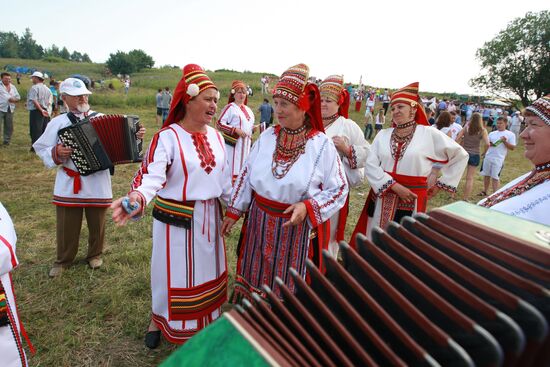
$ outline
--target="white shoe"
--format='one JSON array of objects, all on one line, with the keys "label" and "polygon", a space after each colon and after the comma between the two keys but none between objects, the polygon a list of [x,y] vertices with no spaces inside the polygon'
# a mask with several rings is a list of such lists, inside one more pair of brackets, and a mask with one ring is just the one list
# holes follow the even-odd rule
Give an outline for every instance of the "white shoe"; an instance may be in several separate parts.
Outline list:
[{"label": "white shoe", "polygon": [[103,263],[103,262],[102,258],[98,257],[94,258],[92,258],[92,259],[88,261],[88,264],[91,269],[97,269],[101,267]]},{"label": "white shoe", "polygon": [[54,278],[60,276],[65,269],[60,265],[55,265],[50,269],[49,276],[50,278]]}]

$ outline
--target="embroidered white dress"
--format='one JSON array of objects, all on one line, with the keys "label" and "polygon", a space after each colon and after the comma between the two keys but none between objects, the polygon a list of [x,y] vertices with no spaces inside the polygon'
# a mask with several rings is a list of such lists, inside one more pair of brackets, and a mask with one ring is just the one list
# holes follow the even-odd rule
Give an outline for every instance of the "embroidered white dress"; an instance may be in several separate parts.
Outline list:
[{"label": "embroidered white dress", "polygon": [[[230,171],[227,165],[225,146],[221,134],[207,125],[207,134],[189,132],[177,124],[171,124],[154,135],[140,169],[134,177],[132,189],[140,193],[148,204],[154,199],[153,220],[153,246],[151,264],[152,307],[153,319],[168,340],[175,343],[182,343],[220,316],[221,306],[227,299],[227,268],[224,241],[219,230],[221,223],[221,210],[219,198],[227,202],[231,189]],[[170,219],[171,214],[187,220],[178,224],[167,223],[157,219],[156,211]]]},{"label": "embroidered white dress", "polygon": [[2,204],[0,202],[0,359],[2,367],[10,367],[27,366],[27,362],[25,352],[22,346],[22,340],[20,334],[21,326],[15,300],[12,281],[10,272],[18,266],[18,261],[16,255],[16,235],[12,221]]},{"label": "embroidered white dress", "polygon": [[[320,227],[339,211],[344,204],[348,193],[348,185],[342,165],[333,143],[324,133],[314,132],[307,141],[304,152],[281,179],[275,178],[272,171],[273,161],[280,126],[267,128],[255,143],[244,167],[234,184],[227,215],[235,219],[243,213],[248,212],[239,246],[236,281],[233,301],[254,291],[261,294],[261,285],[266,284],[277,292],[274,281],[276,276],[280,278],[293,290],[293,283],[289,274],[289,268],[293,267],[305,278],[305,262],[308,257],[318,263],[321,259],[319,247],[310,249],[310,239],[313,229],[317,229],[317,239],[321,245],[328,244],[328,233],[322,233]],[[281,215],[285,207],[302,201],[307,207],[306,221],[298,226],[282,228],[282,224],[289,219]]]},{"label": "embroidered white dress", "polygon": [[[366,140],[363,133],[360,128],[353,120],[344,118],[343,116],[339,116],[335,121],[325,128],[325,132],[328,137],[332,138],[337,136],[345,138],[350,146],[350,151],[346,155],[339,153],[350,188],[360,185],[363,181],[364,177],[364,169],[367,157],[370,150],[370,145]],[[343,235],[344,235],[346,219],[348,214],[349,197],[344,207],[337,213],[330,218],[330,233],[329,252],[336,258],[338,254],[338,242],[344,240]]]},{"label": "embroidered white dress", "polygon": [[[385,129],[380,131],[374,140],[367,161],[365,169],[365,175],[371,186],[374,196],[374,211],[368,215],[366,233],[362,228],[360,232],[370,237],[371,229],[375,226],[384,227],[388,220],[392,220],[397,208],[397,200],[389,206],[385,205],[386,195],[393,194],[391,187],[397,182],[405,185],[418,195],[418,199],[409,209],[414,213],[419,209],[424,212],[426,205],[426,193],[427,189],[425,181],[432,169],[433,163],[445,163],[441,169],[442,176],[438,179],[437,184],[440,188],[453,192],[456,190],[468,160],[468,154],[462,147],[439,130],[423,125],[418,125],[410,142],[398,161],[392,156],[391,137],[394,128]],[[364,212],[368,210],[368,198]]]},{"label": "embroidered white dress", "polygon": [[[508,199],[501,201],[489,208],[504,213],[550,226],[550,179],[543,182],[518,195],[509,197]],[[492,195],[500,193],[520,184],[533,173],[528,172],[505,185]],[[486,197],[477,204],[482,205],[487,199]]]},{"label": "embroidered white dress", "polygon": [[[223,108],[216,126],[222,133],[226,142],[227,159],[231,170],[233,179],[239,174],[250,151],[251,145],[251,141],[255,119],[253,112],[249,107],[243,104],[240,108],[236,103],[232,102]],[[245,137],[240,137],[235,132],[236,128],[243,130],[248,135]]]}]

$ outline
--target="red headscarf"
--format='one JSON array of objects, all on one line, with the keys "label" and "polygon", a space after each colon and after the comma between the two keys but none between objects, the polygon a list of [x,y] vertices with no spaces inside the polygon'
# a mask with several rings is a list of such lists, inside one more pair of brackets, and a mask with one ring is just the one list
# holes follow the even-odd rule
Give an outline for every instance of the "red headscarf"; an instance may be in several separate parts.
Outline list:
[{"label": "red headscarf", "polygon": [[163,125],[165,127],[173,123],[181,121],[185,117],[187,103],[194,97],[198,95],[205,90],[211,88],[218,89],[206,74],[203,68],[195,64],[188,64],[183,69],[183,76],[175,88],[173,97],[168,116]]},{"label": "red headscarf", "polygon": [[235,100],[234,96],[238,88],[239,89],[245,89],[246,93],[246,97],[243,105],[247,105],[248,101],[248,94],[246,85],[242,81],[238,80],[236,80],[232,82],[232,84],[230,94],[228,100],[228,104],[229,104],[235,101]]}]

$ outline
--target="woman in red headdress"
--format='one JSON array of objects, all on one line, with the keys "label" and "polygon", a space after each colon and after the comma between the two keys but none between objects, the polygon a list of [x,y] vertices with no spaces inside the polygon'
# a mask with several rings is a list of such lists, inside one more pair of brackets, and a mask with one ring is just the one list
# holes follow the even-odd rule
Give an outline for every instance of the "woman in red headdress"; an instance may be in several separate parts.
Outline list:
[{"label": "woman in red headdress", "polygon": [[[371,186],[369,194],[350,243],[355,247],[355,237],[358,232],[370,237],[371,228],[377,226],[384,228],[389,221],[399,221],[401,217],[426,210],[428,196],[435,195],[440,189],[455,192],[468,160],[468,154],[461,146],[440,131],[430,127],[418,93],[418,83],[413,83],[393,93],[390,103],[392,114],[392,127],[379,132],[373,141],[365,169],[365,174]],[[435,162],[446,163],[441,170],[442,175],[428,195],[427,178]]]},{"label": "woman in red headdress", "polygon": [[228,104],[224,107],[216,125],[219,131],[221,131],[225,141],[227,154],[229,163],[232,173],[232,181],[234,181],[239,173],[250,151],[252,134],[254,130],[254,125],[255,119],[252,110],[247,106],[248,94],[246,85],[241,80],[235,80],[232,84]]},{"label": "woman in red headdress", "polygon": [[252,292],[262,294],[261,286],[266,285],[279,294],[280,288],[275,286],[275,278],[280,278],[290,289],[295,290],[289,269],[294,268],[302,277],[306,277],[306,259],[310,259],[321,268],[321,251],[328,248],[328,220],[344,205],[348,191],[348,187],[343,167],[333,143],[325,134],[321,116],[318,86],[308,82],[309,69],[305,64],[299,64],[284,72],[275,88],[274,97],[275,111],[279,124],[264,131],[254,145],[245,165],[235,182],[221,233],[226,234],[243,213],[245,218],[238,247],[237,271],[232,302],[237,301],[243,297],[249,298]]},{"label": "woman in red headdress", "polygon": [[227,300],[227,270],[224,241],[220,233],[221,218],[220,197],[227,202],[231,189],[231,172],[228,168],[224,140],[220,133],[209,125],[217,110],[218,90],[200,66],[191,64],[184,67],[183,76],[175,90],[169,114],[161,130],[155,134],[141,165],[132,182],[132,189],[128,195],[130,203],[138,202],[141,208],[128,214],[123,207],[123,197],[113,203],[113,219],[120,225],[124,224],[133,216],[142,214],[145,206],[153,201],[153,244],[151,264],[152,308],[151,322],[145,340],[147,347],[156,348],[160,341],[160,331],[169,342],[181,344],[221,315],[221,305]]},{"label": "woman in red headdress", "polygon": [[[363,182],[365,165],[370,146],[358,125],[352,120],[348,118],[349,94],[343,85],[343,77],[338,75],[330,75],[319,86],[321,102],[321,111],[325,132],[333,141],[342,161],[347,180],[350,187],[355,187]],[[346,200],[346,205],[330,219],[330,234],[329,251],[333,257],[337,258],[339,248],[338,243],[343,240],[348,212],[349,200]]]}]

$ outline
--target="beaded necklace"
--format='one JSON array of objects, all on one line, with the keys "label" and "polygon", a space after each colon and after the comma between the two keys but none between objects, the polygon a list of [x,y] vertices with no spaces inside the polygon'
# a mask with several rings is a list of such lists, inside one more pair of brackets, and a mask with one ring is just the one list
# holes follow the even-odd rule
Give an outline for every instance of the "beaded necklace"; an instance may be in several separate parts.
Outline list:
[{"label": "beaded necklace", "polygon": [[340,115],[337,113],[333,115],[328,117],[322,117],[324,128],[326,130],[338,119]]},{"label": "beaded necklace", "polygon": [[536,165],[535,169],[524,179],[515,185],[498,193],[496,193],[487,198],[481,205],[484,207],[491,207],[499,203],[515,196],[517,196],[550,179],[550,162],[540,165]]},{"label": "beaded necklace", "polygon": [[298,159],[305,151],[305,147],[308,139],[309,128],[304,123],[300,128],[293,130],[282,127],[277,136],[276,147],[273,154],[272,167],[272,173],[275,178],[279,179],[283,178]]},{"label": "beaded necklace", "polygon": [[[417,125],[415,121],[412,121],[396,127],[392,132],[390,143],[391,153],[394,160],[397,161],[401,160],[404,154],[414,135],[415,130]],[[412,127],[411,132],[404,136],[399,136],[396,131],[411,127]]]}]

